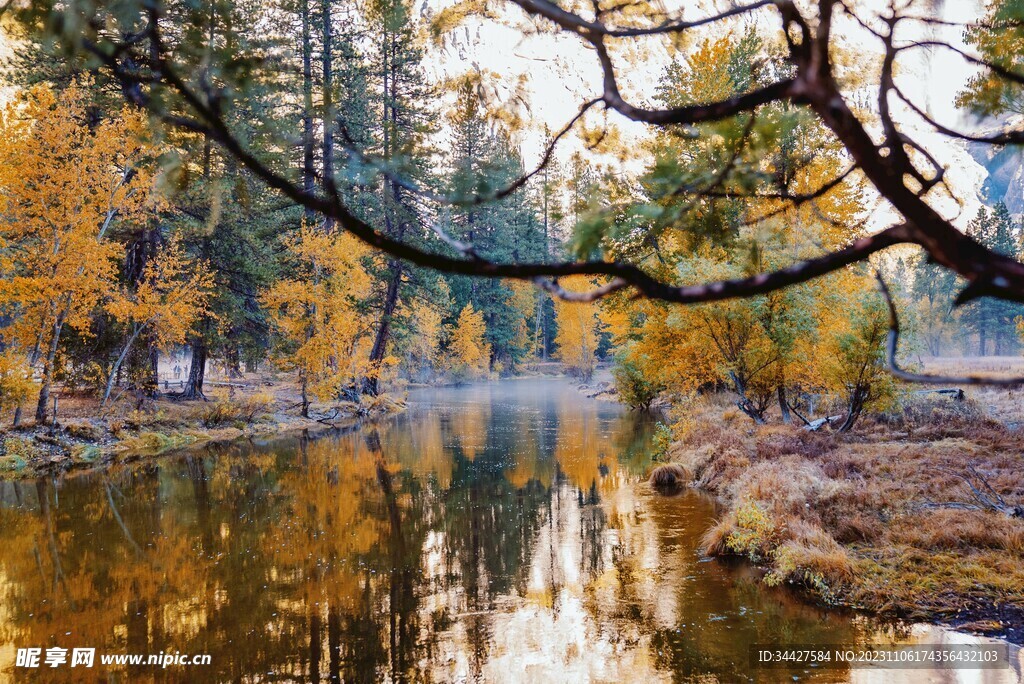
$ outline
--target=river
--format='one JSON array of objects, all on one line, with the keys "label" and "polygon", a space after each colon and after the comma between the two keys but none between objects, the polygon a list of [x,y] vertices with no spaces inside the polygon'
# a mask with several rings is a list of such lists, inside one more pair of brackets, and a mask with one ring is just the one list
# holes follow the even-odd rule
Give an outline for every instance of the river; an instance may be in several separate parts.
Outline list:
[{"label": "river", "polygon": [[[0,679],[46,681],[270,682],[295,681],[626,681],[1017,682],[1020,677],[1020,653],[1012,649],[1013,667],[977,672],[827,668],[751,669],[750,650],[754,644],[861,644],[888,641],[935,643],[977,642],[969,636],[934,627],[883,625],[856,614],[808,605],[784,589],[767,589],[750,566],[702,558],[698,542],[715,517],[714,502],[693,491],[669,498],[652,493],[644,481],[655,424],[614,404],[583,398],[568,380],[532,379],[410,392],[409,411],[381,424],[342,434],[239,443],[58,478],[0,483]],[[96,648],[95,666],[18,667],[18,648]],[[209,655],[209,665],[102,666],[100,654]]]}]

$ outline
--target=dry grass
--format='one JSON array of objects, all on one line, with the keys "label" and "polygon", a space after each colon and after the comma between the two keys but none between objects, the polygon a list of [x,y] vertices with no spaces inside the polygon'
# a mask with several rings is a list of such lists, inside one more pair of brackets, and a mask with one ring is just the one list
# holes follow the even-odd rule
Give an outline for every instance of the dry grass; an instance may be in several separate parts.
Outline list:
[{"label": "dry grass", "polygon": [[[928,373],[954,376],[971,375],[995,378],[1024,377],[1024,357],[994,357],[936,357],[920,359],[920,366]],[[1024,388],[1009,391],[991,388],[974,388],[969,391],[970,396],[981,406],[990,417],[1012,425],[1024,425]]]},{"label": "dry grass", "polygon": [[661,490],[672,490],[682,488],[688,480],[688,476],[684,468],[676,463],[659,465],[652,472],[649,479],[651,486]]},{"label": "dry grass", "polygon": [[791,426],[773,424],[756,428],[728,413],[723,419],[724,399],[707,397],[690,403],[687,413],[678,411],[677,441],[669,454],[701,486],[717,493],[725,506],[720,520],[704,537],[704,550],[710,554],[742,554],[765,566],[768,583],[787,582],[803,586],[823,601],[851,604],[879,612],[960,621],[1002,614],[1007,609],[1019,618],[1024,607],[1024,520],[993,511],[950,508],[943,504],[974,504],[978,502],[963,478],[972,466],[1009,504],[1024,504],[1024,434],[992,418],[986,404],[973,399],[958,403],[940,396],[908,393],[893,414],[865,418],[852,434],[810,433]]}]

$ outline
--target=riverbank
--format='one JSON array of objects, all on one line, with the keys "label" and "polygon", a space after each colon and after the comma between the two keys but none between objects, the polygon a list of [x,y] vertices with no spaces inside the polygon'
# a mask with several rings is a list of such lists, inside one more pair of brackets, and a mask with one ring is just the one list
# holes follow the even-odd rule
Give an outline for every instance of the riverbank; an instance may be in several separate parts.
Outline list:
[{"label": "riverbank", "polygon": [[685,480],[716,495],[723,507],[720,519],[703,537],[703,550],[710,555],[741,555],[762,567],[766,584],[795,584],[821,603],[850,606],[884,616],[932,621],[1021,643],[1024,639],[1024,439],[1019,428],[993,418],[987,408],[989,396],[957,402],[942,396],[908,394],[900,409],[889,415],[864,418],[853,433],[812,432],[782,424],[755,426],[723,396],[701,398],[674,409],[676,441],[669,447],[667,460],[682,467]]},{"label": "riverbank", "polygon": [[239,439],[350,427],[364,420],[370,420],[400,412],[405,408],[404,399],[386,394],[376,397],[364,397],[359,403],[342,401],[325,404],[311,403],[309,419],[299,415],[300,400],[297,385],[285,381],[271,382],[261,381],[208,388],[206,400],[185,401],[168,395],[136,405],[123,402],[104,409],[95,397],[70,396],[60,399],[58,420],[37,424],[30,421],[18,427],[7,426],[0,434],[0,479],[30,478],[43,474],[101,466],[116,462],[157,456],[170,451]]}]

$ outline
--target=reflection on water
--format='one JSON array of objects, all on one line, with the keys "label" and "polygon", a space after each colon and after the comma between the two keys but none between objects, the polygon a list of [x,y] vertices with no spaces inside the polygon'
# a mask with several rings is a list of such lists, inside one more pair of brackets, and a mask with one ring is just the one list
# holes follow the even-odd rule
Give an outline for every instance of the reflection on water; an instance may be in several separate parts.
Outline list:
[{"label": "reflection on water", "polygon": [[[203,453],[53,481],[0,484],[0,676],[13,677],[16,647],[96,647],[98,652],[211,654],[210,667],[137,668],[119,673],[121,681],[648,681],[652,680],[775,681],[797,677],[819,681],[898,681],[878,671],[749,671],[747,647],[754,643],[877,643],[881,637],[865,621],[800,604],[783,591],[766,591],[748,570],[701,558],[694,549],[715,514],[711,501],[691,492],[675,498],[654,497],[641,481],[653,425],[610,404],[587,400],[558,380],[531,380],[413,393],[409,413],[383,426],[339,436],[212,448]],[[968,673],[902,672],[903,681],[1017,682],[1018,669]],[[68,668],[34,672],[38,681],[70,681]],[[917,637],[927,643],[960,636],[938,631]],[[89,675],[105,680],[113,670],[97,666]]]}]

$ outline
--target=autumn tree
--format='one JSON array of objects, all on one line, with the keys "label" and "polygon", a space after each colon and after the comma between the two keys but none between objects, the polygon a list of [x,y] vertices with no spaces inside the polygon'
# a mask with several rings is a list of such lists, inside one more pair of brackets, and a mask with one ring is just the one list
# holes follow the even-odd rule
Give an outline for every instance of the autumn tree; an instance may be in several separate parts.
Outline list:
[{"label": "autumn tree", "polygon": [[9,348],[0,353],[0,411],[13,407],[18,407],[29,398],[34,388],[31,369],[24,354],[15,348]]},{"label": "autumn tree", "polygon": [[491,350],[486,338],[486,328],[483,313],[474,309],[472,303],[468,303],[461,311],[455,324],[450,330],[448,347],[450,356],[449,364],[456,377],[479,377],[487,373],[490,363]]},{"label": "autumn tree", "polygon": [[3,305],[13,320],[7,333],[27,349],[30,362],[40,368],[41,383],[35,415],[37,421],[45,420],[58,350],[66,327],[88,334],[92,313],[103,297],[115,288],[117,260],[123,253],[123,246],[110,239],[112,224],[141,218],[154,201],[151,194],[153,178],[146,164],[155,151],[145,142],[147,130],[144,113],[126,109],[116,116],[90,127],[87,106],[88,81],[76,83],[58,93],[43,85],[24,90],[6,107],[0,119],[0,213],[5,219],[0,227],[0,238],[13,254],[3,289]]},{"label": "autumn tree", "polygon": [[821,303],[819,340],[814,349],[815,360],[814,369],[827,396],[840,397],[845,404],[845,415],[838,428],[840,432],[850,431],[864,410],[887,408],[895,396],[895,381],[887,371],[885,363],[885,343],[889,328],[888,313],[884,303],[873,287],[870,279],[852,274],[833,279],[837,288]]},{"label": "autumn tree", "polygon": [[148,264],[140,282],[134,291],[121,291],[114,294],[107,305],[107,310],[127,331],[127,337],[110,370],[103,398],[104,405],[109,399],[119,370],[136,340],[144,333],[149,334],[162,351],[184,343],[187,334],[197,319],[205,313],[213,282],[213,278],[206,265],[189,259],[185,253],[179,240],[173,239],[166,244],[157,257]]},{"label": "autumn tree", "polygon": [[[555,319],[557,330],[555,341],[557,349],[556,354],[569,372],[585,380],[589,380],[596,366],[596,358],[602,327],[598,307],[588,304],[556,300],[555,305]],[[565,283],[565,287],[583,289],[591,284],[586,278],[574,278]]]},{"label": "autumn tree", "polygon": [[408,372],[413,376],[429,374],[443,365],[443,353],[442,346],[445,336],[444,320],[452,306],[450,292],[446,282],[442,279],[438,279],[436,286],[437,293],[429,298],[425,296],[417,297],[409,306],[410,325],[415,332],[411,337],[407,346],[407,352],[409,356],[409,365]]},{"label": "autumn tree", "polygon": [[371,281],[364,264],[369,252],[350,236],[327,233],[305,225],[297,233],[282,240],[293,263],[290,275],[279,280],[260,297],[279,339],[277,360],[284,368],[297,370],[302,394],[302,415],[308,417],[310,397],[325,400],[336,398],[367,371],[369,329],[359,313],[360,302],[370,293]]}]

